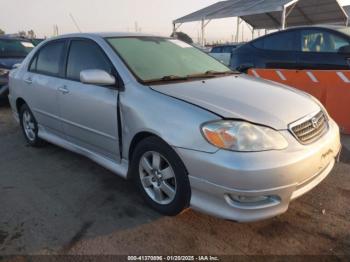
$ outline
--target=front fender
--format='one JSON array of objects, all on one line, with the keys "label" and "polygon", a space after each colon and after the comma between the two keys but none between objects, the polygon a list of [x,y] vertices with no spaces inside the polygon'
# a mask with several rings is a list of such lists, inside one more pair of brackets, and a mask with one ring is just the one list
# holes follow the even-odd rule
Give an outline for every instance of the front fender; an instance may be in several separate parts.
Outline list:
[{"label": "front fender", "polygon": [[161,138],[171,146],[212,153],[216,152],[218,149],[207,142],[200,132],[200,127],[204,122],[218,120],[222,118],[206,110],[185,102],[160,93],[153,90],[148,87],[133,83],[125,86],[125,91],[120,93],[120,104],[122,131],[123,149],[123,156],[128,156],[129,148],[132,140],[138,133],[143,132],[151,133]]}]

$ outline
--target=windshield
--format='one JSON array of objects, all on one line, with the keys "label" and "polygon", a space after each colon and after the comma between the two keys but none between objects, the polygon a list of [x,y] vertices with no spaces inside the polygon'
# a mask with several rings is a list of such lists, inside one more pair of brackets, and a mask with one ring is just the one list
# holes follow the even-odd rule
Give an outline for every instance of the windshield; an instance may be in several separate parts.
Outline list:
[{"label": "windshield", "polygon": [[22,40],[8,39],[0,39],[0,57],[3,58],[22,58],[26,57],[29,52],[34,48],[34,45],[30,42]]},{"label": "windshield", "polygon": [[178,40],[156,37],[120,37],[118,38],[108,38],[107,40],[124,61],[137,78],[144,82],[180,80],[185,80],[194,77],[208,76],[218,75],[231,72],[230,69],[213,58],[194,47]]}]

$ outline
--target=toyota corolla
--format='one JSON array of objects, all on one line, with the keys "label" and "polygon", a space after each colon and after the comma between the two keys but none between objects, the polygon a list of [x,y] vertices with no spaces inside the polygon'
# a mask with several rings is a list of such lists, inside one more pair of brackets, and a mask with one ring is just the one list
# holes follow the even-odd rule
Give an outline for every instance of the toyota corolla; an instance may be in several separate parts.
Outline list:
[{"label": "toyota corolla", "polygon": [[326,178],[334,166],[341,147],[338,127],[318,101],[305,93],[280,85],[236,73],[203,52],[185,43],[175,39],[135,34],[112,33],[108,34],[79,34],[67,35],[45,41],[35,48],[20,66],[10,73],[10,101],[14,116],[20,123],[27,142],[34,147],[41,146],[47,141],[83,155],[125,178],[134,180],[145,200],[152,207],[165,215],[176,215],[188,207],[226,219],[243,222],[254,221],[269,218],[285,212],[291,201],[309,191]]}]

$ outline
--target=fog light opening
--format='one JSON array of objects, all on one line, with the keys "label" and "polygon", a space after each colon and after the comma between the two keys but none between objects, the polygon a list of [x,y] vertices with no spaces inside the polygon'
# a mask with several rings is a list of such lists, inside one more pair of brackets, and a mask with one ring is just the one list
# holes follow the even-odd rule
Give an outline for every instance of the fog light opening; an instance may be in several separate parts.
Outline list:
[{"label": "fog light opening", "polygon": [[281,200],[279,196],[268,195],[264,196],[254,196],[240,195],[226,194],[225,197],[227,203],[234,207],[245,208],[251,209],[252,208],[257,208],[257,209],[270,207],[275,206],[281,203]]},{"label": "fog light opening", "polygon": [[263,202],[269,199],[271,197],[269,196],[243,196],[237,195],[239,196],[233,195],[231,195],[232,200],[239,203],[254,203]]}]

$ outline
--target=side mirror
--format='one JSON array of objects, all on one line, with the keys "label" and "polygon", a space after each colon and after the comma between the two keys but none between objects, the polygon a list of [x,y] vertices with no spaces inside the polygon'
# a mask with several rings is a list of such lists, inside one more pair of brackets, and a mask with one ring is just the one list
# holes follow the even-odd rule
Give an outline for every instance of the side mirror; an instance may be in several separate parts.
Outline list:
[{"label": "side mirror", "polygon": [[345,45],[347,46],[344,46],[340,48],[339,47],[338,53],[341,54],[350,54],[350,45]]},{"label": "side mirror", "polygon": [[12,69],[16,69],[20,67],[21,65],[21,63],[17,63],[13,65]]},{"label": "side mirror", "polygon": [[249,69],[254,68],[254,65],[252,64],[243,64],[237,67],[237,71],[241,72],[242,73],[247,73]]},{"label": "side mirror", "polygon": [[116,80],[115,77],[106,72],[106,71],[98,69],[91,69],[87,70],[84,70],[80,72],[80,81],[85,84],[99,85],[106,86],[114,85],[116,84]]}]

